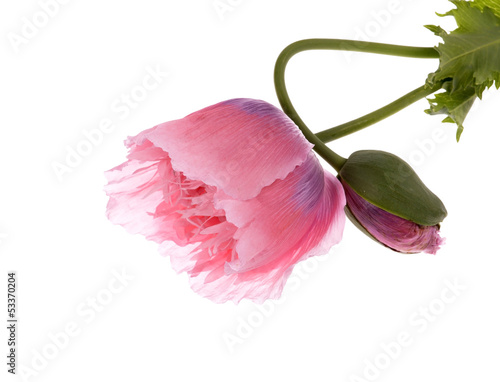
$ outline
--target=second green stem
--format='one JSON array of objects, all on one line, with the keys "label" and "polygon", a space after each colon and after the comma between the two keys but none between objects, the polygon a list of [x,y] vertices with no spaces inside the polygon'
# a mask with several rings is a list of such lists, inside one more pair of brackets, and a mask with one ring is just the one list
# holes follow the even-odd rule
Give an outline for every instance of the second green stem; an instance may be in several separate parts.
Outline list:
[{"label": "second green stem", "polygon": [[388,105],[367,115],[352,121],[316,134],[312,133],[299,116],[292,104],[285,86],[285,69],[288,62],[294,55],[300,52],[310,50],[342,50],[416,58],[439,58],[439,54],[434,47],[414,47],[349,40],[329,39],[308,39],[295,42],[286,47],[279,56],[276,63],[274,77],[277,95],[284,112],[294,121],[309,141],[315,145],[314,150],[332,165],[338,172],[345,162],[345,159],[335,153],[324,144],[365,128],[397,112],[420,99],[433,93],[441,88],[441,83],[432,88],[425,86],[420,87]]},{"label": "second green stem", "polygon": [[315,135],[323,142],[330,142],[363,129],[380,121],[394,114],[419,100],[432,94],[441,88],[442,84],[440,83],[433,87],[422,86],[414,90],[393,102],[373,112],[354,120],[326,130],[320,132]]}]

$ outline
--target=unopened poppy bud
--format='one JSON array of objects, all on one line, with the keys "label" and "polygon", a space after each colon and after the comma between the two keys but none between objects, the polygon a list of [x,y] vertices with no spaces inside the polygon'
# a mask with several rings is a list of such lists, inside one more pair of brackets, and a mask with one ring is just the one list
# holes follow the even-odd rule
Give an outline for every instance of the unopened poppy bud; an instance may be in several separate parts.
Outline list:
[{"label": "unopened poppy bud", "polygon": [[409,253],[425,252],[435,254],[444,240],[439,235],[439,224],[446,217],[447,212],[441,200],[427,188],[410,166],[400,158],[387,152],[371,150],[363,150],[354,153],[350,156],[340,172],[339,177],[344,187],[347,202],[346,213],[350,220],[367,235],[386,246],[398,252]]}]

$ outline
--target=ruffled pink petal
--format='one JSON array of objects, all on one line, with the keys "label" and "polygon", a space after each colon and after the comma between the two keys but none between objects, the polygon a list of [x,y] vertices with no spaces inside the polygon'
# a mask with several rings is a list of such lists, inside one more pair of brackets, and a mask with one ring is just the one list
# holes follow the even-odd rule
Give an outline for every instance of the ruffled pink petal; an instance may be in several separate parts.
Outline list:
[{"label": "ruffled pink petal", "polygon": [[135,141],[130,139],[126,142],[131,151],[128,157],[128,161],[106,172],[108,183],[105,187],[105,191],[110,198],[107,207],[107,215],[111,222],[124,226],[132,234],[143,234],[147,239],[160,243],[166,240],[170,240],[180,245],[185,245],[196,242],[197,231],[225,219],[223,211],[216,211],[211,201],[215,188],[207,186],[203,182],[190,180],[181,173],[173,170],[169,156],[162,150],[152,145],[150,141],[140,139]]},{"label": "ruffled pink petal", "polygon": [[234,261],[228,264],[229,268],[237,272],[248,271],[269,263],[279,258],[286,252],[291,250],[295,253],[298,248],[305,249],[305,253],[316,245],[325,234],[327,228],[332,224],[341,229],[335,229],[335,234],[327,239],[331,240],[330,246],[339,242],[342,236],[345,217],[342,211],[345,205],[345,197],[340,182],[332,175],[324,171],[314,154],[310,152],[306,161],[295,169],[285,180],[279,180],[263,190],[256,198],[245,201],[239,201],[217,194],[217,207],[225,210],[227,220],[241,228],[234,237],[238,240],[236,247],[239,256],[238,261]]},{"label": "ruffled pink petal", "polygon": [[415,253],[424,252],[432,254],[436,254],[441,245],[443,245],[445,240],[439,236],[439,225],[429,226],[423,226],[397,216],[390,213],[370,203],[357,194],[353,189],[344,182],[342,182],[345,191],[348,207],[353,216],[370,235],[381,243],[396,251],[406,253]]},{"label": "ruffled pink petal", "polygon": [[[160,253],[170,256],[173,268],[179,272],[188,272],[193,290],[215,302],[238,301],[245,298],[260,302],[268,298],[278,298],[288,277],[296,263],[311,256],[325,253],[341,239],[345,216],[343,212],[345,197],[340,182],[331,174],[324,172],[305,139],[296,137],[298,130],[273,107],[260,101],[246,100],[236,100],[216,105],[178,121],[157,126],[127,140],[130,151],[127,162],[107,172],[108,184],[105,189],[109,197],[107,215],[112,222],[124,226],[130,233],[139,233],[160,244]],[[251,124],[273,138],[273,142],[260,141],[261,147],[251,156],[237,140],[231,129],[258,139],[259,134],[253,133]],[[222,167],[221,163],[232,163],[229,181],[221,183],[213,180]],[[215,148],[211,148],[197,134],[205,135]],[[232,137],[232,143],[222,142]],[[218,150],[224,151],[226,155],[220,156]],[[232,116],[239,123],[231,123]]]},{"label": "ruffled pink petal", "polygon": [[107,216],[112,223],[122,225],[132,234],[141,233],[147,238],[159,243],[166,239],[162,233],[167,223],[157,219],[154,213],[156,209],[164,200],[164,189],[173,175],[168,156],[163,150],[156,148],[148,140],[145,144],[133,147],[128,161],[110,170],[105,173],[108,183],[105,187],[105,191],[110,198],[107,205]]},{"label": "ruffled pink petal", "polygon": [[171,256],[174,268],[178,271],[188,271],[192,288],[198,293],[216,302],[224,302],[230,300],[238,302],[244,297],[261,303],[268,298],[278,298],[295,264],[311,256],[325,253],[335,244],[341,240],[345,219],[343,209],[345,205],[345,196],[340,182],[331,174],[324,172],[313,153],[310,153],[306,161],[283,180],[278,180],[264,189],[256,198],[244,201],[236,200],[221,192],[216,194],[216,208],[225,210],[226,216],[225,229],[232,232],[233,240],[224,251],[214,251],[209,248],[197,248],[192,252],[174,250],[166,243],[159,248],[163,254]]},{"label": "ruffled pink petal", "polygon": [[280,110],[266,102],[252,99],[233,99],[200,110],[182,119],[161,124],[140,135],[167,152],[171,159],[173,168],[182,172],[187,178],[200,180],[209,185],[214,186],[236,199],[249,199],[255,197],[263,187],[268,186],[276,180],[285,178],[295,167],[303,162],[312,146],[305,138],[293,122]]}]

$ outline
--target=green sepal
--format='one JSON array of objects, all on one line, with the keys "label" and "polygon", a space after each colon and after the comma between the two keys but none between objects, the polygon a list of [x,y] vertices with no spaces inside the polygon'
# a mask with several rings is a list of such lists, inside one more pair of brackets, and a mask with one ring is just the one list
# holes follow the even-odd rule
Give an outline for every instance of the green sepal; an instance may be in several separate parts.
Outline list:
[{"label": "green sepal", "polygon": [[395,215],[421,225],[430,226],[438,224],[446,217],[447,211],[440,199],[428,189],[408,163],[391,153],[374,150],[362,150],[354,153],[349,157],[339,173],[340,177],[359,195],[369,202],[382,209]]}]

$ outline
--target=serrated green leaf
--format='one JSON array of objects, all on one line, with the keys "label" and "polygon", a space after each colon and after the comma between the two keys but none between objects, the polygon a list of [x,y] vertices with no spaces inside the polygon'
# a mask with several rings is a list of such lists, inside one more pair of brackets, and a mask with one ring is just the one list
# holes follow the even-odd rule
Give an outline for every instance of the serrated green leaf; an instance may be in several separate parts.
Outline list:
[{"label": "serrated green leaf", "polygon": [[457,140],[458,142],[463,131],[463,124],[466,117],[477,97],[474,87],[469,87],[469,88],[452,92],[447,92],[435,94],[433,99],[429,99],[430,109],[426,110],[427,113],[432,115],[443,114],[448,115],[442,122],[451,122],[456,123],[458,127],[457,136]]},{"label": "serrated green leaf", "polygon": [[444,40],[436,48],[440,55],[440,65],[437,71],[429,75],[426,85],[431,86],[444,81],[446,93],[439,93],[433,100],[429,100],[431,108],[427,111],[431,114],[446,114],[450,117],[444,121],[453,120],[458,126],[457,141],[463,129],[463,123],[476,97],[481,98],[484,90],[495,84],[497,90],[500,86],[500,0],[478,0],[472,1],[450,0],[457,8],[441,16],[453,16],[457,23],[458,28],[448,33],[438,26],[425,26]]},{"label": "serrated green leaf", "polygon": [[496,16],[500,17],[500,2],[497,0],[479,0],[471,3],[471,5],[477,7],[482,10],[483,8],[487,7],[491,9],[495,14]]},{"label": "serrated green leaf", "polygon": [[441,122],[446,123],[455,123],[455,122],[451,117],[447,117]]},{"label": "serrated green leaf", "polygon": [[447,34],[447,33],[444,29],[439,26],[431,25],[426,25],[423,27],[425,27],[430,30],[436,35],[441,37],[442,36]]}]

